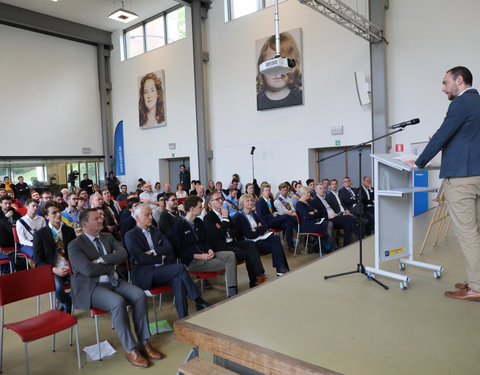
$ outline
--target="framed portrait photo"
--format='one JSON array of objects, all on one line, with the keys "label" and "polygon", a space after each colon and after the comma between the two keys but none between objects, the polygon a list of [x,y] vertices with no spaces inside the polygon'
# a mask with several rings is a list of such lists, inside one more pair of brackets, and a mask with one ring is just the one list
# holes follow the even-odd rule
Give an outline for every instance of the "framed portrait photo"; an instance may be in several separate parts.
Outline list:
[{"label": "framed portrait photo", "polygon": [[280,33],[280,56],[294,59],[296,63],[294,70],[290,73],[273,76],[260,73],[260,64],[267,60],[274,58],[276,53],[276,46],[275,35],[257,40],[255,45],[257,62],[256,66],[257,74],[256,83],[257,105],[257,111],[275,108],[279,108],[303,104],[303,85],[302,62],[302,31],[300,27],[292,30]]},{"label": "framed portrait photo", "polygon": [[166,126],[165,95],[165,75],[164,70],[159,70],[157,71],[148,73],[139,77],[138,78],[138,86],[139,98],[138,102],[139,116],[139,127],[142,129],[147,129]]}]

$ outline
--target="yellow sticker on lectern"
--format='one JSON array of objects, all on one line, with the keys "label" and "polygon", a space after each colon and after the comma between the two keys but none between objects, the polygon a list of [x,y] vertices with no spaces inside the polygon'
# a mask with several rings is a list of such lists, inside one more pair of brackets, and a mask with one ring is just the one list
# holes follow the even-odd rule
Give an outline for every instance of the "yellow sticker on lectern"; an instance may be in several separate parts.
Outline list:
[{"label": "yellow sticker on lectern", "polygon": [[386,257],[395,255],[400,254],[405,252],[404,248],[396,248],[398,249],[394,249],[387,251],[385,251],[385,255]]}]

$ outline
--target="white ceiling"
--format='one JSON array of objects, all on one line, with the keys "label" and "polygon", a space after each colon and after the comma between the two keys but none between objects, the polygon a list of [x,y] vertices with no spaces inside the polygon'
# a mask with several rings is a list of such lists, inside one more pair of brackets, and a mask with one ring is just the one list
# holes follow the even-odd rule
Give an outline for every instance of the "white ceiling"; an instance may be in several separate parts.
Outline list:
[{"label": "white ceiling", "polygon": [[82,24],[112,32],[119,29],[124,29],[140,21],[148,18],[178,4],[176,0],[125,0],[123,8],[135,13],[140,17],[127,24],[108,19],[107,16],[122,6],[122,0],[59,0],[56,2],[49,0],[1,0],[1,2],[18,7]]}]

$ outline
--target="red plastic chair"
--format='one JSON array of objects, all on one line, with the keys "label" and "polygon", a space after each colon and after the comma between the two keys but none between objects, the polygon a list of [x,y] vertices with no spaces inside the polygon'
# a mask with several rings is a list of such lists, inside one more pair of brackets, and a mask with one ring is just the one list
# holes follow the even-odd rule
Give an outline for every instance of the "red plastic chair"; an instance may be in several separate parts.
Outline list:
[{"label": "red plastic chair", "polygon": [[[204,280],[207,279],[220,275],[225,274],[225,269],[222,270],[214,272],[200,272],[188,271],[191,275],[195,275],[198,279],[200,279],[202,294],[204,290]],[[225,276],[225,281],[226,293],[228,299],[228,289],[227,280]]]},{"label": "red plastic chair", "polygon": [[4,323],[4,306],[8,304],[50,292],[55,290],[55,285],[52,267],[49,265],[5,275],[0,278],[1,331],[0,344],[0,372],[1,372],[3,349],[3,327],[10,329],[19,335],[24,344],[26,371],[27,375],[29,372],[29,368],[27,346],[28,342],[34,341],[47,336],[53,335],[53,345],[52,350],[55,351],[55,334],[66,329],[75,327],[78,365],[79,369],[81,368],[78,334],[78,327],[77,320],[74,316],[64,312],[55,310],[51,310],[31,318],[25,320],[7,324]]},{"label": "red plastic chair", "polygon": [[123,210],[126,205],[127,201],[117,201],[117,204],[118,202],[120,208]]},{"label": "red plastic chair", "polygon": [[22,208],[17,208],[16,211],[21,214],[22,217],[26,215],[27,211],[27,208],[25,207],[20,207]]},{"label": "red plastic chair", "polygon": [[309,236],[315,236],[318,238],[319,250],[320,257],[322,257],[321,246],[321,238],[325,236],[324,235],[316,233],[305,232],[301,232],[300,229],[300,222],[297,211],[296,213],[297,223],[297,235],[295,247],[294,256],[296,256],[299,239],[300,236],[305,235],[307,236],[306,244],[305,245],[305,250],[307,249],[308,245]]},{"label": "red plastic chair", "polygon": [[153,304],[155,320],[156,328],[156,334],[159,334],[158,327],[157,311],[156,306],[156,296],[159,296],[159,311],[161,310],[162,302],[162,294],[173,290],[170,286],[158,286],[160,287],[155,287],[144,291],[145,294],[153,299]]}]

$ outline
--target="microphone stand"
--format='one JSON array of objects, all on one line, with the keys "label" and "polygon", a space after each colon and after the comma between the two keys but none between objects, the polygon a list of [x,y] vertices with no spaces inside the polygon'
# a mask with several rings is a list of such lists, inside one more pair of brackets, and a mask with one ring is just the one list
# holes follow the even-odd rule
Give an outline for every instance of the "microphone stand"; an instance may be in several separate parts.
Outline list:
[{"label": "microphone stand", "polygon": [[359,189],[357,193],[357,197],[360,214],[359,215],[359,262],[355,270],[324,276],[325,281],[326,279],[358,273],[365,275],[368,279],[374,281],[388,291],[389,287],[379,281],[370,274],[366,272],[365,267],[363,264],[363,252],[362,241],[364,222],[363,215],[364,209],[361,198],[362,178],[362,171],[361,164],[363,147],[368,144],[399,132],[403,131],[407,125],[403,125],[398,130],[356,145],[317,161],[319,163],[329,159],[356,149],[358,149],[359,157]]},{"label": "microphone stand", "polygon": [[252,164],[252,183],[255,179],[254,174],[254,155],[255,147],[252,147],[250,154],[251,154]]}]

